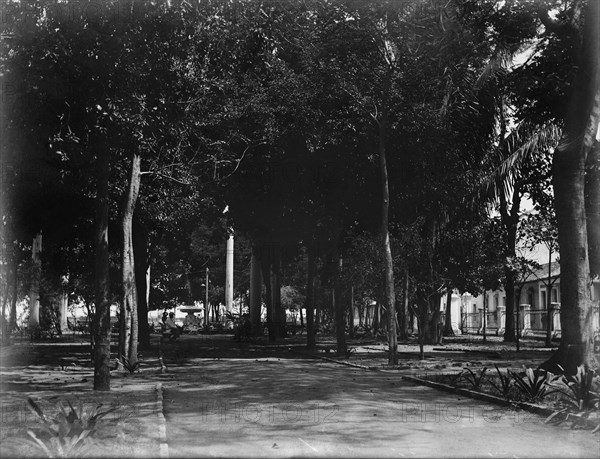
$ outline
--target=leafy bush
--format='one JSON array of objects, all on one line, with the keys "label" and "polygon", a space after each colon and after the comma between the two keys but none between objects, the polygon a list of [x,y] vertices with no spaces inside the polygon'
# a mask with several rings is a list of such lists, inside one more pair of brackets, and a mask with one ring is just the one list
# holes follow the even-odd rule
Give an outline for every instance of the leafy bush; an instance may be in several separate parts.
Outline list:
[{"label": "leafy bush", "polygon": [[484,378],[487,371],[487,367],[484,367],[479,374],[476,373],[469,368],[461,373],[462,378],[470,384],[473,390],[480,390]]},{"label": "leafy bush", "polygon": [[502,373],[498,366],[494,364],[498,377],[498,383],[491,379],[490,384],[504,397],[508,399],[513,385],[513,379],[509,371]]},{"label": "leafy bush", "polygon": [[129,359],[122,355],[121,358],[121,362],[123,366],[129,373],[133,373],[137,370],[139,369],[140,363],[139,361],[133,362],[132,364]]},{"label": "leafy bush", "polygon": [[455,387],[458,386],[459,381],[463,378],[463,372],[460,372],[456,373],[449,375],[450,381],[449,379],[450,385],[451,385]]},{"label": "leafy bush", "polygon": [[69,411],[66,410],[61,401],[57,403],[60,412],[54,417],[49,417],[43,411],[32,399],[28,399],[28,406],[32,412],[36,414],[41,423],[40,427],[34,430],[28,430],[28,435],[34,440],[28,440],[28,443],[40,450],[49,457],[81,457],[93,444],[92,438],[96,432],[96,425],[99,420],[117,408],[111,408],[100,412],[102,404],[85,411],[81,399],[77,411],[68,400]]},{"label": "leafy bush", "polygon": [[535,402],[543,400],[548,395],[556,391],[550,389],[551,385],[558,377],[549,372],[539,370],[534,372],[531,368],[526,368],[524,377],[521,376],[508,370],[512,377],[516,386],[527,401]]},{"label": "leafy bush", "polygon": [[[600,409],[600,390],[598,382],[598,378],[594,370],[581,365],[577,369],[576,375],[562,375],[554,386],[558,392],[564,396],[563,400],[566,406],[556,411],[546,419],[546,423],[553,423],[558,424],[568,421],[572,422],[571,427],[573,428],[587,424],[587,421],[591,413]],[[593,431],[595,432],[600,430],[600,422]]]}]

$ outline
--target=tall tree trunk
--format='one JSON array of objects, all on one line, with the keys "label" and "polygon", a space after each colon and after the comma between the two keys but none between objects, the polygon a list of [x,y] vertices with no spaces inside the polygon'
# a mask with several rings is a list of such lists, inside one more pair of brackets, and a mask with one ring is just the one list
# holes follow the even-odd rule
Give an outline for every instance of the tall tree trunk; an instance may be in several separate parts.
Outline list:
[{"label": "tall tree trunk", "polygon": [[268,329],[269,341],[275,341],[277,337],[276,327],[274,323],[273,310],[273,306],[271,264],[272,255],[270,250],[267,250],[268,246],[262,245],[261,248],[261,254],[260,259],[262,272],[262,276],[266,289],[265,295],[267,327]]},{"label": "tall tree trunk", "polygon": [[[566,136],[554,153],[553,164],[553,181],[558,232],[561,273],[561,342],[559,348],[551,360],[560,365],[569,373],[573,373],[577,365],[585,363],[595,368],[599,364],[593,353],[593,337],[590,265],[586,209],[585,174],[589,156],[595,143],[600,116],[600,67],[598,61],[600,42],[600,2],[590,0],[586,4],[583,40],[577,57],[578,69],[571,87],[570,104],[565,124]],[[588,201],[594,195],[588,193]]]},{"label": "tall tree trunk", "polygon": [[[13,245],[12,243],[6,243],[6,252],[0,255],[0,262],[5,263],[5,276],[4,290],[0,300],[2,309],[0,317],[1,334],[3,344],[8,339],[9,333],[7,314],[8,307],[10,300],[12,272],[15,268],[15,262],[16,256]],[[5,235],[5,239],[10,239],[10,236]],[[9,246],[12,250],[9,250]]]},{"label": "tall tree trunk", "polygon": [[357,307],[357,314],[359,322],[358,326],[361,330],[365,328],[364,319],[364,311],[365,305],[364,307],[364,303],[362,300],[357,303],[356,309]]},{"label": "tall tree trunk", "polygon": [[58,317],[59,321],[59,326],[61,333],[68,330],[67,320],[68,310],[68,275],[64,275],[61,280],[61,289],[59,301]]},{"label": "tall tree trunk", "polygon": [[133,233],[134,266],[137,295],[137,308],[139,335],[139,344],[141,349],[150,349],[150,330],[148,325],[149,293],[150,286],[149,283],[150,263],[148,235],[142,226],[139,221],[134,220]]},{"label": "tall tree trunk", "polygon": [[448,288],[446,301],[445,320],[444,330],[443,335],[446,336],[455,336],[452,326],[451,306],[452,302],[452,289]]},{"label": "tall tree trunk", "polygon": [[354,286],[351,286],[350,292],[349,303],[348,321],[349,331],[349,336],[350,338],[354,338]]},{"label": "tall tree trunk", "polygon": [[272,304],[273,310],[273,316],[275,324],[276,334],[277,340],[286,336],[286,310],[282,307],[281,296],[281,265],[282,249],[280,244],[277,244],[275,248],[272,266],[272,290],[273,300]]},{"label": "tall tree trunk", "polygon": [[316,348],[316,330],[314,313],[315,315],[315,288],[316,266],[316,243],[312,240],[308,245],[307,269],[306,310],[307,334],[307,349],[313,352]]},{"label": "tall tree trunk", "polygon": [[129,183],[122,210],[122,280],[123,286],[121,308],[120,354],[122,358],[127,358],[131,365],[138,361],[137,351],[138,347],[138,294],[136,284],[133,238],[133,214],[139,192],[141,159],[140,154],[133,154]]},{"label": "tall tree trunk", "polygon": [[373,311],[372,322],[373,332],[375,335],[379,332],[380,328],[380,305],[381,303],[380,298],[377,298],[376,303],[374,306]]},{"label": "tall tree trunk", "polygon": [[17,256],[15,255],[12,262],[13,263],[12,282],[12,291],[10,307],[10,317],[8,326],[8,330],[11,331],[15,330],[17,327],[17,320],[16,322],[17,310],[18,284],[18,268],[19,264]]},{"label": "tall tree trunk", "polygon": [[592,318],[592,306],[589,285],[589,264],[587,246],[587,233],[583,198],[584,178],[584,163],[568,156],[574,156],[572,152],[555,152],[553,181],[555,193],[555,202],[559,234],[561,275],[561,342],[556,355],[557,362],[570,372],[574,372],[574,366],[589,361],[592,356],[590,343],[593,339]]},{"label": "tall tree trunk", "polygon": [[32,280],[30,292],[30,305],[28,326],[32,330],[40,326],[39,313],[40,303],[39,299],[40,295],[41,267],[41,260],[40,255],[42,248],[42,235],[40,231],[33,240],[32,249]]},{"label": "tall tree trunk", "polygon": [[422,306],[423,309],[420,315],[420,325],[421,323],[423,328],[422,335],[424,344],[438,344],[440,341],[441,333],[439,333],[439,328],[441,295],[438,293],[434,293],[428,297],[423,299]]},{"label": "tall tree trunk", "polygon": [[209,295],[209,269],[210,268],[206,267],[205,276],[205,285],[204,283],[205,288],[204,293],[205,293],[204,304],[204,326],[206,330],[208,330],[209,316],[210,312]]},{"label": "tall tree trunk", "polygon": [[[0,328],[0,333],[3,345],[8,339],[9,333],[7,315],[6,313],[9,302],[11,286],[11,266],[13,265],[12,260],[6,260],[8,261],[5,266],[6,269],[5,274],[5,295],[2,296],[1,303]],[[1,261],[5,261],[5,259]]]},{"label": "tall tree trunk", "polygon": [[487,342],[487,318],[488,304],[489,300],[488,297],[487,292],[484,292],[483,305],[482,324],[483,342]]},{"label": "tall tree trunk", "polygon": [[588,154],[586,167],[585,196],[585,203],[589,258],[590,268],[590,275],[600,277],[600,142],[596,141]]},{"label": "tall tree trunk", "polygon": [[397,339],[394,282],[393,263],[389,231],[389,183],[386,153],[386,146],[388,122],[388,110],[389,86],[391,83],[391,69],[385,83],[384,92],[384,104],[381,117],[379,121],[379,160],[381,180],[382,201],[381,202],[381,233],[385,263],[385,272],[384,301],[388,322],[387,326],[389,347],[388,352],[388,363],[391,365],[397,365],[398,361],[397,348]]},{"label": "tall tree trunk", "polygon": [[[507,259],[513,259],[516,255],[517,229],[518,225],[521,195],[520,187],[515,184],[513,191],[512,203],[510,209],[503,193],[500,193],[500,209],[501,219],[507,233],[506,248]],[[519,307],[515,300],[515,282],[516,274],[510,266],[505,267],[505,274],[506,308],[504,342],[515,342],[515,326],[519,326],[514,321],[515,308]]]},{"label": "tall tree trunk", "polygon": [[551,347],[552,331],[552,327],[553,319],[551,307],[551,294],[553,283],[551,280],[552,265],[551,261],[552,255],[552,251],[549,247],[548,282],[547,281],[546,309],[546,333],[545,344],[547,347]]},{"label": "tall tree trunk", "polygon": [[256,245],[252,245],[250,276],[250,319],[253,335],[259,335],[261,331],[261,327],[262,283],[260,266],[259,251],[258,247]]},{"label": "tall tree trunk", "polygon": [[333,294],[334,300],[333,309],[334,307],[335,321],[337,351],[337,355],[346,357],[347,353],[346,332],[345,327],[346,323],[345,318],[345,305],[343,299],[341,276],[343,267],[343,261],[338,248],[338,241],[336,244],[334,260],[336,263],[336,269]]},{"label": "tall tree trunk", "polygon": [[402,306],[400,310],[399,319],[399,331],[400,339],[404,341],[408,339],[409,335],[408,331],[409,327],[409,299],[408,295],[409,291],[409,274],[408,270],[405,270],[405,274],[403,286]]},{"label": "tall tree trunk", "polygon": [[314,295],[315,301],[315,337],[322,323],[322,307],[321,303],[323,294],[320,283],[317,285],[319,286],[315,285]]},{"label": "tall tree trunk", "polygon": [[505,280],[506,284],[505,288],[506,294],[505,329],[504,336],[504,342],[516,342],[516,337],[515,330],[519,325],[515,321],[515,312],[519,306],[516,301],[515,288],[515,273],[509,268],[505,270]]},{"label": "tall tree trunk", "polygon": [[94,390],[105,391],[110,390],[110,304],[108,228],[109,208],[109,178],[110,168],[108,151],[99,151],[97,162],[97,182],[95,236],[95,312],[92,326],[93,332],[94,378]]},{"label": "tall tree trunk", "polygon": [[7,342],[8,336],[8,323],[6,315],[7,308],[9,296],[9,288],[10,276],[9,269],[7,266],[6,273],[6,296],[2,298],[2,308],[0,318],[0,335],[3,343]]}]

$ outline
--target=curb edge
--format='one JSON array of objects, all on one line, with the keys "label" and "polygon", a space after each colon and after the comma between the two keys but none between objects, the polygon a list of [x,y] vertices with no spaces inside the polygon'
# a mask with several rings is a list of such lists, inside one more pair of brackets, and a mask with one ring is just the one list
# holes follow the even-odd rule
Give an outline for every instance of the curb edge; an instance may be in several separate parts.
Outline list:
[{"label": "curb edge", "polygon": [[159,458],[169,458],[169,453],[167,440],[166,427],[166,420],[164,416],[163,407],[163,390],[162,383],[158,383],[155,387],[156,395],[156,403],[157,407],[156,412],[158,419],[159,447]]}]

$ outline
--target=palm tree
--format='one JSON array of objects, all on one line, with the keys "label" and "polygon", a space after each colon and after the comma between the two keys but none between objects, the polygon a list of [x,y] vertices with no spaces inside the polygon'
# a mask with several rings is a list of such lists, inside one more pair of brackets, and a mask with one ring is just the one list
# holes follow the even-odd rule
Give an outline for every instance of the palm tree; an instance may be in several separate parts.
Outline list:
[{"label": "palm tree", "polygon": [[[487,159],[489,173],[484,177],[479,190],[478,199],[488,205],[489,210],[493,209],[499,212],[505,235],[505,256],[508,261],[516,258],[517,234],[522,202],[528,186],[535,186],[541,182],[549,172],[539,173],[538,167],[543,157],[549,155],[558,143],[561,133],[560,128],[554,124],[538,126],[526,122],[522,122],[510,130],[504,120],[504,110],[500,110],[501,120],[497,146],[491,149]],[[514,317],[515,309],[515,280],[517,275],[512,268],[512,263],[507,263],[505,269],[506,313],[506,323],[504,337],[504,342],[514,342],[516,339]]]}]

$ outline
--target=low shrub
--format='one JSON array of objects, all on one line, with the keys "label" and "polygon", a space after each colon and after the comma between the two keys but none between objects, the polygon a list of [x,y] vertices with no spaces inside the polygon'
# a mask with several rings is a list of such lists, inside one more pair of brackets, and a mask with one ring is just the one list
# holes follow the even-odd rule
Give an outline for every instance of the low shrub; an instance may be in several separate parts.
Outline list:
[{"label": "low shrub", "polygon": [[117,408],[112,408],[101,410],[101,404],[89,409],[84,409],[81,399],[77,410],[67,401],[70,410],[66,410],[62,402],[58,401],[57,406],[59,410],[57,415],[53,417],[46,415],[37,403],[28,398],[28,406],[42,424],[27,431],[32,440],[27,440],[31,446],[42,452],[48,457],[79,457],[86,453],[93,445],[93,439],[98,421]]},{"label": "low shrub", "polygon": [[555,382],[558,377],[549,372],[541,370],[534,370],[530,368],[526,368],[523,376],[509,371],[514,381],[515,385],[528,402],[540,402],[548,395],[556,391],[550,389],[553,382]]},{"label": "low shrub", "polygon": [[[555,389],[563,396],[561,400],[563,405],[560,409],[556,411],[545,420],[548,423],[560,424],[564,422],[571,422],[571,428],[584,427],[588,424],[588,420],[592,413],[597,413],[600,409],[600,384],[598,376],[595,371],[582,365],[578,367],[575,375],[562,375],[554,385]],[[600,420],[596,419],[597,424],[593,432],[600,431]]]},{"label": "low shrub", "polygon": [[482,368],[478,374],[469,368],[465,369],[461,374],[462,378],[469,383],[472,389],[477,391],[481,390],[481,387],[485,377],[487,371],[487,367]]}]

